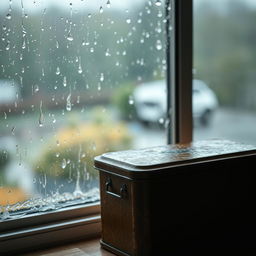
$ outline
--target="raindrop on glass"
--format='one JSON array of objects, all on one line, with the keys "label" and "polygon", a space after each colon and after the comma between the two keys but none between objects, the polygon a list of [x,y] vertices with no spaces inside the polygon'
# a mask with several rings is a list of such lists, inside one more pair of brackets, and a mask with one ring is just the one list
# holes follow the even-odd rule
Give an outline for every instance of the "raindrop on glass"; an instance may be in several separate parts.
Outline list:
[{"label": "raindrop on glass", "polygon": [[71,95],[70,93],[67,97],[66,102],[66,109],[67,111],[71,111],[72,107],[71,100]]},{"label": "raindrop on glass", "polygon": [[22,49],[25,49],[26,47],[26,41],[24,37],[22,45]]},{"label": "raindrop on glass", "polygon": [[130,24],[131,23],[131,19],[129,18],[127,18],[126,21],[127,24]]},{"label": "raindrop on glass", "polygon": [[42,99],[40,103],[40,107],[39,122],[39,126],[42,127],[43,125],[44,120],[44,116],[42,110]]},{"label": "raindrop on glass", "polygon": [[165,121],[164,118],[160,118],[159,121],[160,124],[164,124]]},{"label": "raindrop on glass", "polygon": [[110,0],[108,0],[106,4],[108,9],[109,7],[110,9],[111,5]]},{"label": "raindrop on glass", "polygon": [[100,81],[103,82],[104,80],[104,73],[101,73],[100,76]]},{"label": "raindrop on glass", "polygon": [[64,157],[61,164],[62,169],[65,169],[67,164],[66,159]]},{"label": "raindrop on glass", "polygon": [[56,70],[56,75],[59,75],[60,73],[60,68],[58,66]]},{"label": "raindrop on glass", "polygon": [[156,0],[155,3],[156,6],[161,6],[162,4],[161,0]]},{"label": "raindrop on glass", "polygon": [[12,17],[10,13],[9,13],[6,15],[6,19],[10,20]]},{"label": "raindrop on glass", "polygon": [[105,56],[107,57],[111,56],[110,51],[109,53],[109,49],[106,49]]},{"label": "raindrop on glass", "polygon": [[13,126],[11,130],[12,135],[15,135],[15,128],[17,127]]},{"label": "raindrop on glass", "polygon": [[78,72],[80,74],[84,73],[83,72],[81,65],[81,63],[79,63]]},{"label": "raindrop on glass", "polygon": [[57,159],[60,155],[60,153],[58,151],[56,154]]},{"label": "raindrop on glass", "polygon": [[8,51],[9,49],[10,51],[10,43],[9,41],[6,45],[5,49]]},{"label": "raindrop on glass", "polygon": [[63,86],[66,87],[67,85],[67,80],[65,75],[63,78]]},{"label": "raindrop on glass", "polygon": [[36,94],[39,90],[39,87],[36,83],[36,85],[34,85],[34,91]]},{"label": "raindrop on glass", "polygon": [[103,13],[103,7],[101,5],[99,11],[101,13]]},{"label": "raindrop on glass", "polygon": [[67,40],[71,42],[75,39],[73,37],[70,32],[67,37]]},{"label": "raindrop on glass", "polygon": [[161,40],[157,40],[156,43],[156,48],[157,50],[161,50],[162,49],[162,45]]},{"label": "raindrop on glass", "polygon": [[130,94],[128,102],[130,105],[133,105],[134,103],[133,95],[132,97]]},{"label": "raindrop on glass", "polygon": [[59,44],[57,40],[56,41],[56,48],[59,48]]}]

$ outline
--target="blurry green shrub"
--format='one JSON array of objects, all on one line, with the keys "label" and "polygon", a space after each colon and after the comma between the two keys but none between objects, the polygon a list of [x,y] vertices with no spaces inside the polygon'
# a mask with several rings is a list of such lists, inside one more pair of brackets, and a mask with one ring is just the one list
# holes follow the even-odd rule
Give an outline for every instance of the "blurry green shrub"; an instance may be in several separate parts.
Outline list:
[{"label": "blurry green shrub", "polygon": [[102,109],[97,109],[94,112],[94,120],[91,122],[81,123],[74,126],[74,123],[59,130],[46,147],[42,151],[39,155],[34,165],[35,171],[41,174],[45,174],[54,177],[68,178],[72,175],[77,175],[77,171],[84,175],[88,175],[92,177],[98,176],[93,166],[93,161],[94,157],[106,152],[127,149],[131,146],[132,138],[125,124],[126,123],[114,122],[113,120],[109,120],[106,114],[104,116]]},{"label": "blurry green shrub", "polygon": [[117,108],[122,119],[127,120],[128,120],[135,117],[135,113],[136,113],[135,109],[134,104],[133,92],[135,87],[134,84],[128,83],[130,84],[122,84],[124,85],[116,89],[114,94],[113,95],[112,103]]}]

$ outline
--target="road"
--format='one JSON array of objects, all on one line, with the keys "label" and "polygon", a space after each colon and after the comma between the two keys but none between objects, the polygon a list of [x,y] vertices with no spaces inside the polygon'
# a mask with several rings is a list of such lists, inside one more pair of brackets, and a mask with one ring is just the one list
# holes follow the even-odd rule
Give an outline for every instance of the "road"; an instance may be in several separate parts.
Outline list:
[{"label": "road", "polygon": [[[256,145],[256,113],[252,112],[242,111],[227,109],[221,108],[223,109],[218,109],[213,117],[211,124],[207,127],[204,127],[197,124],[194,125],[193,140],[201,140],[218,138],[219,139],[227,139],[236,141],[248,144]],[[165,130],[158,127],[157,126],[145,127],[138,123],[132,122],[129,127],[134,135],[134,148],[140,148],[159,145],[166,144],[166,134]]]}]

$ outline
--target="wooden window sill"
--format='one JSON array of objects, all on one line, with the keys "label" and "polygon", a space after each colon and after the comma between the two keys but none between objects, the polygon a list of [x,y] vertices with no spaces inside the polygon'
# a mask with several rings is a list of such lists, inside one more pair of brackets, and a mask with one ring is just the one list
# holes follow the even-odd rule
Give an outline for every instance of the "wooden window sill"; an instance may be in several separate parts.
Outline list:
[{"label": "wooden window sill", "polygon": [[97,239],[93,239],[70,244],[62,246],[54,247],[50,249],[42,250],[31,253],[21,254],[24,256],[76,256],[111,256],[115,255],[101,248],[100,243],[100,238],[95,238]]}]

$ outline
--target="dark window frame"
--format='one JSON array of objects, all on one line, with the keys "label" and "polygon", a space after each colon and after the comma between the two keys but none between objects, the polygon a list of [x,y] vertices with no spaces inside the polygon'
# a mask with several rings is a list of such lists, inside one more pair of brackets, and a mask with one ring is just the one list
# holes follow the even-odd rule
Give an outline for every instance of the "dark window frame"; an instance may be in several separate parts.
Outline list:
[{"label": "dark window frame", "polygon": [[[192,32],[193,0],[166,0],[165,6],[166,10],[166,35],[167,83],[167,105],[168,109],[166,118],[169,120],[167,128],[167,143],[188,143],[192,141],[192,62],[192,53],[193,49],[192,42]],[[79,206],[66,209],[61,209],[54,212],[43,213],[39,213],[32,216],[26,216],[19,219],[6,221],[1,223],[0,234],[0,254],[9,254],[43,248],[47,246],[74,241],[91,237],[99,236],[101,231],[100,214],[100,203],[95,203],[83,206]]]}]

